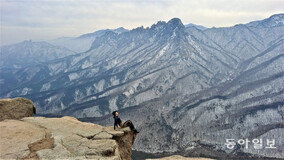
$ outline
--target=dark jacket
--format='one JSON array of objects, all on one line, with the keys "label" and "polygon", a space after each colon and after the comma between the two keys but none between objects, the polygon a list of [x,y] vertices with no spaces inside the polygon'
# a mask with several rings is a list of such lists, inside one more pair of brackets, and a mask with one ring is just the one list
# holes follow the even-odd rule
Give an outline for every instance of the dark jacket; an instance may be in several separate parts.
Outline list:
[{"label": "dark jacket", "polygon": [[114,119],[114,128],[115,130],[115,126],[120,126],[121,121],[122,122],[120,118],[117,116],[115,116]]}]

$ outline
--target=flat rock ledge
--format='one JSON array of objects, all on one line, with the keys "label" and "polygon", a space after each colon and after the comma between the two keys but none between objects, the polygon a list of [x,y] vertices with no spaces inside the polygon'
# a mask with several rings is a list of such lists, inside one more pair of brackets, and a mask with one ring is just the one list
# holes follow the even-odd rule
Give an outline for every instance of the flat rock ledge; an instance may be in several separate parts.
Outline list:
[{"label": "flat rock ledge", "polygon": [[77,160],[84,159],[107,160],[131,160],[132,148],[136,135],[132,133],[129,127],[123,128],[119,130],[114,130],[112,126],[106,127],[92,123],[82,122],[73,117],[66,116],[59,118],[31,117],[25,117],[19,120],[9,119],[0,122],[1,137],[0,140],[0,159],[72,159]]}]

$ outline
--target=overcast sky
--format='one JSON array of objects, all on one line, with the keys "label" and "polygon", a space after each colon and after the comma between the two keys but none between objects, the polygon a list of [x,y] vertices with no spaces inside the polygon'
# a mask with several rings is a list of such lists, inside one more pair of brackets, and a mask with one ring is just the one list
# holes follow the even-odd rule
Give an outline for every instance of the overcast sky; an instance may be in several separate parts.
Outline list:
[{"label": "overcast sky", "polygon": [[241,23],[247,23],[254,20],[258,20],[266,18],[274,14],[280,13],[284,13],[284,0],[159,0],[155,1],[145,0],[99,0],[101,1],[93,0],[1,0],[1,44],[9,44],[18,42],[29,39],[36,40],[43,40],[52,39],[63,36],[77,36],[86,33],[93,32],[100,29],[123,27],[127,29],[131,29],[142,26],[146,27],[150,26],[160,20],[167,21],[175,17],[180,18],[184,24],[192,23],[210,27],[216,26],[217,27],[232,26]]}]

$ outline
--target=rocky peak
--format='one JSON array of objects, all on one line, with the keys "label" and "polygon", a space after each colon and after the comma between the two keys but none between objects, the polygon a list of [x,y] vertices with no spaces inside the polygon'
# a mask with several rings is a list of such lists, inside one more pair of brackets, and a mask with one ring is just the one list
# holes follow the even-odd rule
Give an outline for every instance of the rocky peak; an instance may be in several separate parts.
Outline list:
[{"label": "rocky peak", "polygon": [[132,33],[138,33],[144,31],[145,31],[145,30],[144,26],[139,26],[141,27],[134,28],[132,31],[131,29]]},{"label": "rocky peak", "polygon": [[284,14],[276,14],[271,16],[267,19],[271,19],[270,20],[280,24],[283,25],[284,15]]},{"label": "rocky peak", "polygon": [[167,22],[163,21],[159,21],[155,24],[151,26],[150,30],[152,31],[154,38],[155,36],[156,41],[160,41],[164,42],[168,41],[168,42],[173,40],[174,41],[178,42],[184,39],[184,38],[187,34],[185,31],[185,27],[179,18],[173,18]]},{"label": "rocky peak", "polygon": [[166,28],[174,29],[178,28],[180,29],[185,28],[185,27],[179,18],[174,18],[172,19],[167,22],[163,21],[158,21],[155,25],[154,23],[151,27],[151,29],[156,30],[158,30]]},{"label": "rocky peak", "polygon": [[166,23],[174,28],[184,28],[185,27],[179,18],[173,18]]},{"label": "rocky peak", "polygon": [[116,41],[116,39],[118,35],[119,34],[112,31],[106,31],[104,35],[100,37],[95,39],[92,44],[90,50],[91,50],[102,45],[107,44],[111,44],[112,41]]},{"label": "rocky peak", "polygon": [[119,28],[112,30],[115,32],[120,34],[121,33],[129,31],[128,30],[122,27],[119,27]]}]

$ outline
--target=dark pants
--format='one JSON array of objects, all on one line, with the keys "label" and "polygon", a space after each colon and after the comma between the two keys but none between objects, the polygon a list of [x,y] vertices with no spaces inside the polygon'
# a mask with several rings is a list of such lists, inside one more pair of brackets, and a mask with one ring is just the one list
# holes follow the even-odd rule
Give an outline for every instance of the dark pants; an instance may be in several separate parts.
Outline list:
[{"label": "dark pants", "polygon": [[133,124],[130,120],[127,120],[127,121],[123,123],[122,128],[126,127],[130,127],[131,130],[135,130],[135,128]]}]

